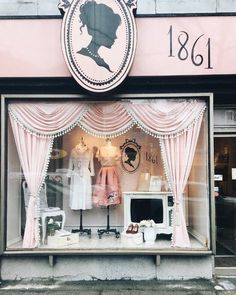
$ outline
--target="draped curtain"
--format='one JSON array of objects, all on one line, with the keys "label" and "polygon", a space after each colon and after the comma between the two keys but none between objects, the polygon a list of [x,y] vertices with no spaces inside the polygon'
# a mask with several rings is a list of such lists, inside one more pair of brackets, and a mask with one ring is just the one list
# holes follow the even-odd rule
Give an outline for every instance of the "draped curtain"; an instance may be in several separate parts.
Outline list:
[{"label": "draped curtain", "polygon": [[43,173],[46,169],[47,164],[49,156],[50,147],[53,141],[49,138],[41,138],[34,136],[20,127],[10,116],[14,136],[19,157],[22,169],[29,189],[30,195],[28,207],[26,214],[26,221],[25,232],[23,242],[23,248],[32,248],[36,247],[39,243],[39,194],[43,180],[44,180]]},{"label": "draped curtain", "polygon": [[201,120],[198,120],[188,131],[176,137],[168,137],[160,140],[161,146],[162,156],[164,160],[167,178],[172,192],[173,192],[175,200],[174,204],[173,221],[172,219],[173,224],[172,247],[190,247],[190,242],[186,226],[183,209],[183,195],[184,191],[190,172],[192,165],[195,150],[200,129],[201,124]]},{"label": "draped curtain", "polygon": [[[182,193],[189,174],[196,144],[203,113],[205,109],[205,103],[194,99],[192,100],[181,99],[177,100],[164,100],[156,99],[143,101],[136,100],[123,102],[103,103],[88,104],[75,102],[59,103],[13,103],[9,105],[9,112],[11,117],[12,127],[23,171],[28,184],[31,196],[30,201],[31,207],[28,209],[24,239],[24,247],[31,248],[38,246],[39,243],[37,210],[39,209],[37,199],[47,171],[47,167],[50,157],[50,153],[54,137],[62,135],[69,131],[75,126],[79,126],[87,132],[95,136],[102,137],[113,137],[118,136],[126,132],[135,124],[139,126],[147,133],[161,140],[161,144],[164,164],[170,185],[173,191],[176,203],[174,207],[174,219],[177,220],[176,215],[179,214],[178,222],[174,222],[173,246],[189,247],[189,241],[181,206],[180,207]],[[181,158],[181,148],[185,148],[182,153],[186,156]],[[178,157],[175,150],[179,151]],[[177,173],[176,169],[182,170]],[[181,167],[177,167],[181,163]]]},{"label": "draped curtain", "polygon": [[30,196],[29,203],[26,215],[26,223],[23,241],[23,248],[36,248],[39,244],[39,194],[46,175],[47,167],[49,162],[51,150],[53,143],[53,139],[55,136],[59,136],[73,128],[77,124],[86,108],[86,105],[70,103],[45,104],[39,103],[14,103],[9,105],[9,110],[12,128],[21,165],[28,187]]}]

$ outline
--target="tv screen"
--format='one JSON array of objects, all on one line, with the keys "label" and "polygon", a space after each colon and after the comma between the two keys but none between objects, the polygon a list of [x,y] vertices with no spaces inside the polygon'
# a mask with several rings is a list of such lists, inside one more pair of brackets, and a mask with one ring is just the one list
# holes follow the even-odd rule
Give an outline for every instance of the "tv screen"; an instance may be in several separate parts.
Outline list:
[{"label": "tv screen", "polygon": [[143,220],[147,220],[152,219],[156,223],[163,223],[163,200],[161,199],[153,199],[149,198],[151,199],[131,199],[131,204],[130,208],[131,212],[131,222],[136,223],[138,223]]}]

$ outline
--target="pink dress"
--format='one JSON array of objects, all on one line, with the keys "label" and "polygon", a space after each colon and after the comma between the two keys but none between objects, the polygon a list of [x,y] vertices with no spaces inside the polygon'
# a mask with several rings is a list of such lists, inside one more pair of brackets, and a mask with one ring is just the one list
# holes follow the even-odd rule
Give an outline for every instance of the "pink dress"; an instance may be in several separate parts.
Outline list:
[{"label": "pink dress", "polygon": [[118,149],[112,146],[113,150],[112,153],[107,154],[100,150],[97,155],[98,158],[102,166],[97,176],[96,183],[94,190],[93,197],[93,202],[94,206],[103,206],[116,205],[121,203],[121,194],[119,178],[116,167],[116,162],[120,156]]}]

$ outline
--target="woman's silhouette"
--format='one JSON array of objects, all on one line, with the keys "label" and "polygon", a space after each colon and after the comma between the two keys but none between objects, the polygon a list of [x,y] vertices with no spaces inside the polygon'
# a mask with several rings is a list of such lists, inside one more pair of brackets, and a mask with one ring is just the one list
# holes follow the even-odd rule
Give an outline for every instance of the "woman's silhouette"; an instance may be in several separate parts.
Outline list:
[{"label": "woman's silhouette", "polygon": [[87,56],[95,61],[98,66],[106,68],[107,70],[111,72],[110,67],[100,56],[98,52],[99,48],[103,46],[107,48],[111,48],[117,38],[116,33],[117,29],[121,22],[121,19],[119,15],[114,13],[114,12],[111,8],[104,4],[98,4],[93,0],[87,0],[80,8],[80,18],[82,25],[80,31],[85,25],[87,28],[88,34],[93,37],[90,43],[86,48],[83,48],[77,53]]},{"label": "woman's silhouette", "polygon": [[134,149],[130,147],[126,147],[128,148],[125,148],[125,153],[128,159],[125,161],[123,162],[125,163],[132,167],[133,169],[134,167],[134,166],[131,162],[131,161],[135,161],[136,159],[137,151]]}]

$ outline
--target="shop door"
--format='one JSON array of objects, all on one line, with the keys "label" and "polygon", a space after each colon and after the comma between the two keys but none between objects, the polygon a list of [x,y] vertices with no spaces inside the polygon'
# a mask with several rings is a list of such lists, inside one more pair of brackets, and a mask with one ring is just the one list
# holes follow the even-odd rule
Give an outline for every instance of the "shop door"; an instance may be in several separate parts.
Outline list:
[{"label": "shop door", "polygon": [[236,134],[234,135],[225,134],[223,135],[215,136],[214,141],[214,183],[216,227],[216,250],[215,265],[218,270],[222,269],[223,273],[220,274],[230,275],[235,274],[236,268]]}]

